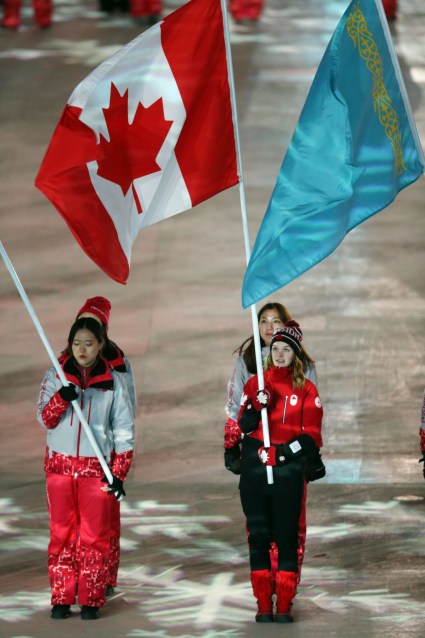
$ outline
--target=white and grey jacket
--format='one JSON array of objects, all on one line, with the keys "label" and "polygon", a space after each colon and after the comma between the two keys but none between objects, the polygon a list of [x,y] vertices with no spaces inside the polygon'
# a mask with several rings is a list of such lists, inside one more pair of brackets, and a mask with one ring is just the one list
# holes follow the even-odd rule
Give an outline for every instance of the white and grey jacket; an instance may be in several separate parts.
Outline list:
[{"label": "white and grey jacket", "polygon": [[[80,372],[71,356],[62,361],[62,367],[69,382],[75,385],[81,409],[101,451],[109,463],[112,451],[117,455],[132,456],[127,454],[134,450],[134,424],[133,409],[125,382],[120,373],[111,370],[106,360],[100,357],[85,385],[82,381]],[[41,425],[47,428],[47,439],[48,457],[57,454],[80,458],[95,456],[92,446],[85,433],[71,403],[62,399],[58,391],[63,386],[57,374],[55,368],[51,367],[46,373],[42,381],[38,404],[37,418]]]}]

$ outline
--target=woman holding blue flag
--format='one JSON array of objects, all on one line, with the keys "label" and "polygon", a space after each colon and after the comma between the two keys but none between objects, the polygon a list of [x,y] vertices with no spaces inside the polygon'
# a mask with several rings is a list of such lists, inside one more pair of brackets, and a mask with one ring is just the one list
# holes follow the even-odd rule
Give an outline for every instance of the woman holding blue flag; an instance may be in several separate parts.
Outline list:
[{"label": "woman holding blue flag", "polygon": [[[238,354],[228,385],[228,397],[225,409],[228,417],[224,429],[224,462],[226,469],[237,475],[240,475],[241,459],[241,442],[242,434],[237,422],[244,385],[257,372],[255,356],[254,338],[251,334],[234,353]],[[283,304],[276,302],[269,302],[262,306],[258,313],[258,321],[263,364],[264,365],[270,353],[270,343],[275,330],[279,328],[283,328],[286,322],[292,318],[289,311]],[[303,363],[305,377],[311,380],[317,387],[318,380],[314,361],[302,345],[300,357]],[[298,573],[300,574],[305,548],[305,508],[303,508],[299,529],[299,568]],[[277,570],[277,548],[273,541],[270,550],[273,572]]]},{"label": "woman holding blue flag", "polygon": [[[257,373],[255,355],[254,338],[251,334],[235,351],[238,355],[227,387],[228,395],[225,410],[228,418],[225,425],[224,434],[225,468],[239,475],[240,463],[240,448],[241,434],[237,422],[243,388],[248,379]],[[274,331],[279,328],[283,328],[286,322],[292,318],[289,311],[283,304],[276,302],[269,302],[262,306],[258,313],[258,321],[263,364],[265,363],[270,351],[270,344]],[[303,363],[305,376],[317,386],[318,380],[314,360],[301,345],[301,359]]]},{"label": "woman holding blue flag", "polygon": [[[248,534],[252,589],[258,605],[256,622],[273,622],[286,623],[293,622],[291,608],[299,580],[298,544],[300,521],[306,496],[306,482],[322,478],[326,473],[318,450],[322,445],[321,433],[323,410],[316,386],[304,376],[301,354],[302,331],[297,322],[289,320],[284,327],[276,330],[272,338],[264,376],[264,390],[259,391],[257,375],[253,377],[245,384],[238,422],[243,433],[241,471],[239,488],[242,507],[245,515]],[[261,416],[261,410],[266,407],[268,413],[270,446],[265,448]],[[272,572],[270,556],[270,544],[274,540],[278,550],[278,563],[275,577]],[[267,477],[267,466],[273,466],[273,483],[269,485]],[[273,610],[272,593],[276,593],[276,611]]]}]

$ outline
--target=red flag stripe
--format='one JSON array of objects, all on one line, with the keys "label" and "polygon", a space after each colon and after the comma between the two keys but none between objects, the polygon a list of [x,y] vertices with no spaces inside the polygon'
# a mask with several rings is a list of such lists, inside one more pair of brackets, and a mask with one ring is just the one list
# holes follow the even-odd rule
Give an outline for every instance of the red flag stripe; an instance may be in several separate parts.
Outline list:
[{"label": "red flag stripe", "polygon": [[70,106],[66,106],[46,154],[35,183],[51,202],[66,222],[77,241],[89,257],[103,269],[105,273],[118,282],[125,284],[129,274],[129,264],[120,244],[115,227],[111,218],[101,202],[95,195],[86,162],[96,157],[96,140],[92,130],[79,120],[81,109]]},{"label": "red flag stripe", "polygon": [[213,195],[238,183],[235,147],[223,28],[223,19],[219,0],[211,0],[207,2],[189,2],[166,18],[161,26],[161,38],[163,49],[175,78],[186,109],[187,118],[175,148],[175,153],[189,192],[193,206],[207,199]]}]

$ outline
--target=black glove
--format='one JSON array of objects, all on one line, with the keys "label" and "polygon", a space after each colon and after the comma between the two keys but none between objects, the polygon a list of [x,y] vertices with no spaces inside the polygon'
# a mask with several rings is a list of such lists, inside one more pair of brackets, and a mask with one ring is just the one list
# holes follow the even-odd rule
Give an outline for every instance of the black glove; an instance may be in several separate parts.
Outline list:
[{"label": "black glove", "polygon": [[239,425],[243,433],[249,434],[250,433],[258,428],[261,418],[261,413],[258,411],[256,411],[251,402],[248,402],[242,414],[239,419]]},{"label": "black glove", "polygon": [[78,395],[76,391],[75,386],[74,384],[70,384],[67,386],[62,386],[58,391],[62,399],[66,401],[70,402],[78,398]]},{"label": "black glove", "polygon": [[319,449],[316,448],[314,452],[310,453],[307,457],[306,476],[307,482],[312,482],[319,479],[323,478],[326,474],[326,469],[324,465],[320,454]]},{"label": "black glove", "polygon": [[[101,481],[108,484],[108,488],[107,493],[115,496],[116,500],[121,500],[121,496],[127,496],[123,486],[123,481],[114,475],[112,483],[109,483],[105,474]],[[102,488],[103,489],[107,490],[106,488]]]},{"label": "black glove", "polygon": [[418,461],[419,463],[423,462],[424,463],[423,470],[423,475],[425,480],[425,450],[423,453],[423,457]]},{"label": "black glove", "polygon": [[235,444],[232,448],[226,448],[224,451],[224,464],[226,469],[237,475],[241,474],[241,457],[239,444]]},{"label": "black glove", "polygon": [[311,436],[302,433],[300,436],[285,444],[280,444],[276,445],[276,465],[282,465],[295,459],[309,455],[317,449],[314,441]]}]

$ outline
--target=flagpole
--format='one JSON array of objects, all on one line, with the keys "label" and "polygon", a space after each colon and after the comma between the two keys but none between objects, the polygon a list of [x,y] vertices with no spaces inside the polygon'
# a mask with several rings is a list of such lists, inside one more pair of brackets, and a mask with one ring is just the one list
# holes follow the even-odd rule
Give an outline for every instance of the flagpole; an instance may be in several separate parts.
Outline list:
[{"label": "flagpole", "polygon": [[388,47],[401,94],[409,122],[410,127],[420,161],[423,167],[423,171],[425,174],[425,155],[410,103],[400,66],[388,23],[382,3],[382,0],[375,0],[376,6]]},{"label": "flagpole", "polygon": [[[251,254],[251,247],[249,235],[243,170],[238,123],[237,108],[230,39],[228,16],[226,0],[220,0],[223,20],[226,56],[231,101],[232,115],[235,135],[236,155],[239,179],[239,189],[241,208],[242,222],[246,261],[248,266]],[[250,305],[255,350],[258,384],[258,390],[264,390],[264,379],[260,337],[256,306],[256,304]],[[270,447],[270,440],[267,409],[263,407],[261,414],[264,443],[264,447]],[[268,485],[274,483],[272,467],[266,465]]]},{"label": "flagpole", "polygon": [[[48,341],[44,331],[39,321],[13,266],[1,241],[0,242],[0,253],[6,266],[30,316],[41,339],[61,381],[64,386],[69,386],[69,383]],[[82,413],[79,404],[77,400],[73,400],[72,404],[75,411],[80,420],[84,430],[89,440],[107,478],[110,484],[113,480],[113,476],[83,414]]]}]

